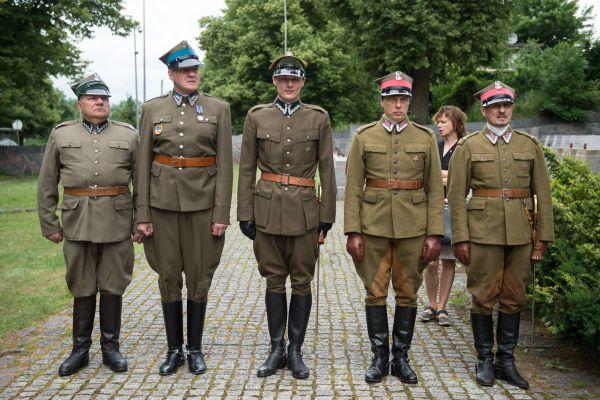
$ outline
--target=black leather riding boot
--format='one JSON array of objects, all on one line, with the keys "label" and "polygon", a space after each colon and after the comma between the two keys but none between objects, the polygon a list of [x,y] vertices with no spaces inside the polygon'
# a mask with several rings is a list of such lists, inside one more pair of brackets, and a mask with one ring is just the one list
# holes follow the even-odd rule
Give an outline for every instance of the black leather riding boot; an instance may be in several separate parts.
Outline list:
[{"label": "black leather riding boot", "polygon": [[309,370],[302,358],[301,347],[304,341],[312,303],[312,295],[309,293],[305,295],[292,294],[289,308],[288,327],[288,336],[290,343],[288,349],[288,367],[292,372],[292,376],[297,379],[306,379],[309,375]]},{"label": "black leather riding boot", "polygon": [[369,383],[376,383],[381,382],[383,377],[389,375],[389,331],[387,315],[387,306],[369,306],[365,307],[368,333],[371,344],[371,349],[374,355],[372,360],[371,365],[365,374],[365,381]]},{"label": "black leather riding boot", "polygon": [[168,349],[166,359],[161,365],[159,369],[159,375],[169,375],[175,373],[179,367],[184,364],[183,345],[183,327],[182,300],[172,302],[162,302],[163,314],[167,337]]},{"label": "black leather riding boot", "polygon": [[188,353],[187,358],[189,371],[194,374],[203,374],[207,368],[202,351],[202,337],[207,303],[206,301],[198,302],[187,300],[187,323],[188,345]]},{"label": "black leather riding boot", "polygon": [[496,359],[494,365],[494,374],[495,378],[504,380],[509,384],[524,389],[529,389],[529,384],[519,373],[515,365],[514,350],[518,342],[520,319],[520,312],[515,314],[509,314],[498,312],[497,329],[497,346]]},{"label": "black leather riding boot", "polygon": [[72,375],[82,368],[88,365],[89,361],[89,349],[92,343],[91,338],[95,313],[96,301],[96,295],[74,298],[73,305],[73,348],[70,355],[62,362],[59,368],[59,376],[66,376]]},{"label": "black leather riding boot", "polygon": [[395,312],[393,330],[393,339],[392,352],[393,356],[391,368],[391,374],[399,378],[403,383],[417,383],[418,381],[416,374],[409,365],[408,352],[409,351],[413,335],[417,311],[417,307],[405,307],[397,306]]},{"label": "black leather riding boot", "polygon": [[122,296],[105,293],[100,293],[100,315],[101,347],[103,363],[109,367],[113,372],[123,372],[127,370],[127,362],[119,350],[119,341],[121,324],[122,304]]},{"label": "black leather riding boot", "polygon": [[478,363],[475,370],[477,383],[483,386],[492,386],[494,383],[494,360],[493,347],[494,343],[493,328],[493,322],[492,315],[486,315],[473,312],[470,314],[474,341],[474,346],[477,352]]},{"label": "black leather riding boot", "polygon": [[269,333],[271,342],[271,350],[267,359],[259,368],[257,372],[257,377],[266,377],[275,374],[277,370],[285,367],[286,363],[285,336],[284,338],[287,319],[287,305],[285,293],[275,293],[267,291],[265,295],[265,300]]}]

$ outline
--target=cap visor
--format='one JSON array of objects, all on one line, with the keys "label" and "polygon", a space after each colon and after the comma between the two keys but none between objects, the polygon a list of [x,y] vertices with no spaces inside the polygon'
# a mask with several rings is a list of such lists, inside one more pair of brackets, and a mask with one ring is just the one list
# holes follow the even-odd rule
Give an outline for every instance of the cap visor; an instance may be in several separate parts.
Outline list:
[{"label": "cap visor", "polygon": [[181,69],[193,67],[202,65],[201,64],[200,61],[194,58],[190,58],[179,62],[176,67],[176,68]]},{"label": "cap visor", "polygon": [[102,96],[111,97],[111,93],[103,89],[91,89],[91,90],[84,92],[86,93],[81,93],[81,95],[87,95]]},{"label": "cap visor", "polygon": [[509,98],[498,98],[496,99],[492,99],[486,103],[483,107],[487,107],[494,104],[501,103],[507,103],[514,104],[514,100]]}]

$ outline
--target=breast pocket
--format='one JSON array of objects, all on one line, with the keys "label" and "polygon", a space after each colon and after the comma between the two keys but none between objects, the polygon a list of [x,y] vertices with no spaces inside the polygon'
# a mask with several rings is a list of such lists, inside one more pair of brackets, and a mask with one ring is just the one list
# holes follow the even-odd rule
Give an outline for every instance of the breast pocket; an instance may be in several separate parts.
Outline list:
[{"label": "breast pocket", "polygon": [[172,115],[160,115],[152,116],[152,135],[156,138],[162,135],[171,133],[172,129]]},{"label": "breast pocket", "polygon": [[530,152],[514,152],[513,155],[515,175],[519,177],[529,177],[531,174],[531,169],[534,158],[534,155]]},{"label": "breast pocket", "polygon": [[319,132],[315,130],[313,131],[305,131],[300,133],[300,137],[297,144],[297,152],[303,155],[303,160],[306,162],[311,162],[317,159],[318,150],[318,146]]},{"label": "breast pocket", "polygon": [[218,123],[217,116],[213,115],[197,115],[196,119],[198,127],[202,137],[207,137],[213,140],[216,138]]},{"label": "breast pocket", "polygon": [[61,164],[73,163],[77,163],[81,162],[82,154],[82,149],[81,151],[82,144],[82,140],[68,139],[60,141],[60,156],[59,156]]},{"label": "breast pocket", "polygon": [[279,144],[281,140],[281,132],[276,131],[262,130],[257,131],[258,149],[258,155],[261,160],[267,160],[273,155],[275,155],[276,148]]},{"label": "breast pocket", "polygon": [[411,170],[422,172],[424,168],[427,151],[426,145],[414,144],[405,144],[405,153],[408,159],[407,167]]},{"label": "breast pocket", "polygon": [[367,168],[373,170],[379,170],[387,168],[387,146],[379,144],[371,144],[365,143],[364,148],[364,152],[366,160]]},{"label": "breast pocket", "polygon": [[108,141],[109,154],[109,158],[111,163],[115,163],[123,165],[127,165],[130,164],[131,157],[130,156],[130,147],[128,141]]},{"label": "breast pocket", "polygon": [[495,155],[492,153],[474,153],[471,155],[471,159],[473,171],[473,176],[479,178],[489,178],[493,177],[497,173],[497,169],[495,161]]}]

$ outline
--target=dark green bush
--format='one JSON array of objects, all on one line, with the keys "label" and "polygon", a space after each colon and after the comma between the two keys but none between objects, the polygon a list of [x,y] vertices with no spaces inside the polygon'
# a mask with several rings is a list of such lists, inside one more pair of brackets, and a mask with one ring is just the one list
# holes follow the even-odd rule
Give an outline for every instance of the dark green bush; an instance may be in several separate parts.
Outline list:
[{"label": "dark green bush", "polygon": [[590,171],[585,164],[568,157],[559,162],[553,152],[547,150],[546,155],[552,178],[554,218],[556,240],[549,248],[544,260],[538,268],[536,298],[539,314],[551,332],[564,336],[576,343],[591,346],[596,352],[600,351],[600,177]]}]

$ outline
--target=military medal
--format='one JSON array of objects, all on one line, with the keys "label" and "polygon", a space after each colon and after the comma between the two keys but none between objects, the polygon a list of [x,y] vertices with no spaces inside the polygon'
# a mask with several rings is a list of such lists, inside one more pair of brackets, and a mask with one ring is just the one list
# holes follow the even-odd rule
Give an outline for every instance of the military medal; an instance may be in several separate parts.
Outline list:
[{"label": "military medal", "polygon": [[[198,114],[197,116],[197,120],[204,123],[205,119],[202,114],[203,114],[203,110],[201,105],[200,104],[196,104],[195,107],[196,113]],[[208,120],[207,118],[206,120]]]},{"label": "military medal", "polygon": [[415,162],[419,160],[419,156],[418,155],[414,155],[412,158],[413,161]]},{"label": "military medal", "polygon": [[155,124],[154,129],[154,135],[158,136],[159,135],[162,133],[162,123],[158,123],[160,124]]}]

